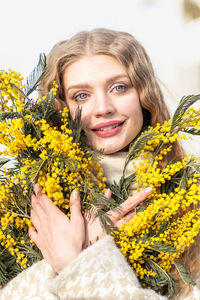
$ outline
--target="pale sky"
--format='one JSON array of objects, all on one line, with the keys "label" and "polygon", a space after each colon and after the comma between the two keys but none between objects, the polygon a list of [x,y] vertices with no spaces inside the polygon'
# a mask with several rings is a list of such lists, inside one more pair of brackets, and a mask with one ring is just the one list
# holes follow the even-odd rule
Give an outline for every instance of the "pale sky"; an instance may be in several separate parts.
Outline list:
[{"label": "pale sky", "polygon": [[[0,48],[0,68],[6,68],[11,67],[24,74],[28,74],[37,61],[40,52],[48,52],[53,45],[60,40],[68,38],[73,34],[81,30],[87,30],[98,27],[105,27],[129,32],[135,36],[147,49],[152,58],[156,63],[169,64],[181,57],[177,54],[177,48],[181,41],[181,18],[172,7],[177,7],[179,4],[171,6],[169,2],[180,3],[180,0],[147,1],[143,0],[103,0],[99,1],[93,0],[17,0],[0,0],[0,17],[1,21],[0,32],[1,41]],[[142,4],[147,3],[145,6]]]}]

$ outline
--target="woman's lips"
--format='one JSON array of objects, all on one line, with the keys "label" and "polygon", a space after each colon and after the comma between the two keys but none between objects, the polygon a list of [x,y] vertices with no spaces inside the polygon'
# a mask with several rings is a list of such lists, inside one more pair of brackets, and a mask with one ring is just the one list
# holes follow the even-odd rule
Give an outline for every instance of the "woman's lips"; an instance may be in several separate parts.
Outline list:
[{"label": "woman's lips", "polygon": [[119,133],[123,127],[125,121],[109,121],[111,122],[103,123],[99,124],[92,129],[92,130],[97,136],[102,137],[110,137],[115,135]]}]

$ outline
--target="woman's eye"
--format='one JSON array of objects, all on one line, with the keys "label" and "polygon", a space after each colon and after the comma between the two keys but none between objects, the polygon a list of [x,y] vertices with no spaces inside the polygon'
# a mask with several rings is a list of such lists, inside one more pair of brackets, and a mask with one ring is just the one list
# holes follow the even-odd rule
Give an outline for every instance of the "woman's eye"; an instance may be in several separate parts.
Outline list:
[{"label": "woman's eye", "polygon": [[79,101],[84,100],[87,98],[88,94],[81,92],[83,93],[80,93],[76,95],[73,97],[75,100],[75,101]]},{"label": "woman's eye", "polygon": [[123,92],[127,90],[127,86],[123,85],[118,85],[114,87],[113,90],[117,92]]}]

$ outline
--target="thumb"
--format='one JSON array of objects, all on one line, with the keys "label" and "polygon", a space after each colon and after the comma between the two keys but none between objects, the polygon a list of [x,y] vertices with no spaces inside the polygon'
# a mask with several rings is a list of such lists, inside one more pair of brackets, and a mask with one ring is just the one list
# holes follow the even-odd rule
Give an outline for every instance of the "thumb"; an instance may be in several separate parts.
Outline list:
[{"label": "thumb", "polygon": [[81,207],[80,196],[79,192],[75,189],[75,191],[74,189],[70,196],[70,204],[71,220],[72,222],[76,222],[81,216],[82,218]]},{"label": "thumb", "polygon": [[104,194],[105,197],[109,200],[111,197],[112,193],[110,189],[107,189]]}]

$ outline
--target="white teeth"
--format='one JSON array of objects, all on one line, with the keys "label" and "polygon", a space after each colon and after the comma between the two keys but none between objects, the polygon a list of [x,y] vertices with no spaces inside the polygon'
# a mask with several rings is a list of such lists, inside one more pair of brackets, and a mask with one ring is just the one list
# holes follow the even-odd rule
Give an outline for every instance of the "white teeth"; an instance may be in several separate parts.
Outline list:
[{"label": "white teeth", "polygon": [[111,125],[106,127],[99,128],[98,131],[103,131],[113,129],[119,126],[121,124],[113,124],[115,125]]}]

